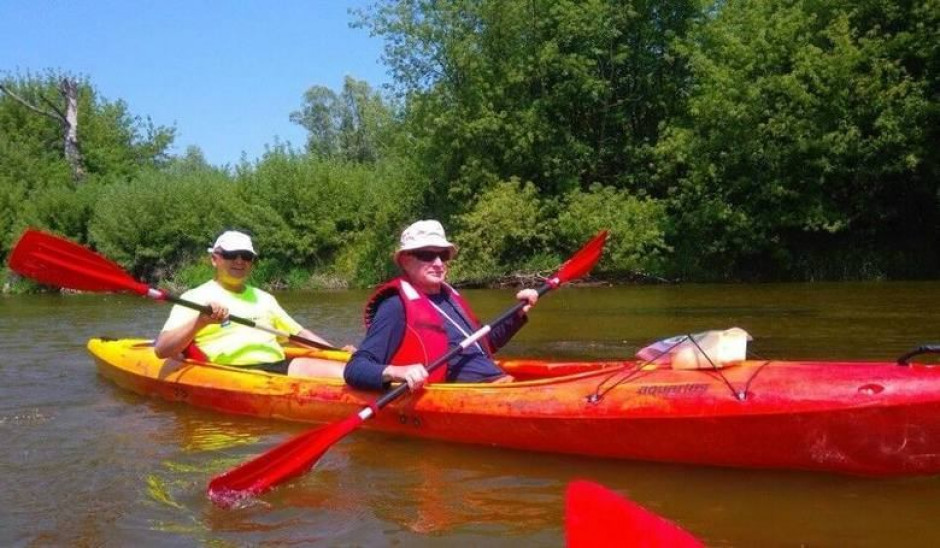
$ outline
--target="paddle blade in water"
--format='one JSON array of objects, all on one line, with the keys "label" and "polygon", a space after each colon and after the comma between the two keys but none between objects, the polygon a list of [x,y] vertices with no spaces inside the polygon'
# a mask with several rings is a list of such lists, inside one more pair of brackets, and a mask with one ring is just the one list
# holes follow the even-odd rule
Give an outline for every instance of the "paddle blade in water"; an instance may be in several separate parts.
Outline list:
[{"label": "paddle blade in water", "polygon": [[582,480],[570,482],[566,493],[565,508],[565,527],[566,545],[570,548],[604,546],[631,546],[673,548],[702,548],[704,544],[682,528],[635,503],[598,484]]},{"label": "paddle blade in water", "polygon": [[600,259],[609,231],[603,230],[588,242],[567,261],[562,265],[554,276],[550,281],[556,286],[581,277],[588,273],[596,264]]},{"label": "paddle blade in water", "polygon": [[354,414],[340,421],[302,434],[249,461],[214,478],[209,483],[208,496],[217,505],[224,508],[230,508],[238,505],[247,499],[260,495],[282,482],[305,473],[312,467],[331,446],[358,427],[365,420],[358,414]]},{"label": "paddle blade in water", "polygon": [[9,267],[16,272],[44,284],[84,291],[130,291],[145,295],[150,291],[148,286],[133,279],[118,265],[103,257],[79,245],[57,236],[29,228],[23,235],[14,247],[9,259]]}]

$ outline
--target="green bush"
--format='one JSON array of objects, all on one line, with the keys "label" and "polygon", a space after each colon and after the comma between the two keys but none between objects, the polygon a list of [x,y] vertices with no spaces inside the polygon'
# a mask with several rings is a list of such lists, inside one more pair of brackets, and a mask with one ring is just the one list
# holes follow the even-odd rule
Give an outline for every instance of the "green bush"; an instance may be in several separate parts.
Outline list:
[{"label": "green bush", "polygon": [[311,275],[303,284],[321,287],[335,287],[339,285],[372,285],[395,273],[389,258],[402,226],[410,222],[421,208],[424,193],[412,174],[412,162],[391,160],[366,165],[301,155],[284,148],[276,148],[254,165],[241,165],[238,176],[239,193],[243,200],[271,213],[270,222],[259,227],[258,238],[264,257],[309,270]]},{"label": "green bush", "polygon": [[552,229],[551,210],[541,199],[535,186],[529,182],[523,183],[516,179],[500,182],[481,194],[467,212],[457,216],[453,239],[460,247],[460,259],[454,263],[452,277],[453,281],[482,281],[506,275],[516,271],[545,268],[546,263],[554,263],[550,245]]},{"label": "green bush", "polygon": [[665,241],[667,217],[664,205],[656,200],[638,198],[620,190],[595,184],[587,192],[575,191],[565,196],[557,224],[559,240],[567,249],[576,250],[601,229],[608,229],[610,233],[603,257],[595,269],[594,273],[629,273],[637,271],[659,273],[670,250]]},{"label": "green bush", "polygon": [[[68,166],[64,160],[57,160],[17,145],[13,140],[3,136],[0,140],[0,217],[0,256],[6,256],[24,229],[31,224],[39,228],[46,228],[32,213],[36,208],[30,206],[37,196],[47,191],[71,188],[71,177]],[[0,119],[4,111],[0,108]],[[0,120],[0,131],[4,124]]]},{"label": "green bush", "polygon": [[33,293],[41,291],[42,286],[29,279],[20,276],[5,267],[0,272],[0,293],[21,294]]},{"label": "green bush", "polygon": [[241,169],[238,179],[238,189],[241,199],[248,203],[262,205],[273,213],[282,222],[262,227],[258,235],[265,254],[298,265],[318,266],[327,263],[333,254],[343,243],[343,231],[361,226],[360,211],[355,202],[362,179],[356,171],[362,168],[333,161],[302,156],[285,149],[277,149],[267,154],[250,170]]},{"label": "green bush", "polygon": [[101,193],[89,225],[89,239],[105,255],[126,267],[137,277],[163,278],[180,266],[204,255],[208,246],[222,230],[233,227],[250,228],[260,216],[253,208],[239,199],[233,181],[223,172],[211,170],[171,173],[150,170],[128,183],[111,185]]},{"label": "green bush", "polygon": [[68,186],[48,188],[34,191],[32,197],[28,202],[21,205],[19,220],[25,225],[46,230],[82,243],[87,242],[88,237],[87,232],[89,223],[99,196],[104,188],[100,185],[87,183],[74,187]]},{"label": "green bush", "polygon": [[169,277],[160,280],[160,285],[176,293],[180,293],[198,286],[214,277],[214,270],[207,255],[183,264],[172,272]]}]

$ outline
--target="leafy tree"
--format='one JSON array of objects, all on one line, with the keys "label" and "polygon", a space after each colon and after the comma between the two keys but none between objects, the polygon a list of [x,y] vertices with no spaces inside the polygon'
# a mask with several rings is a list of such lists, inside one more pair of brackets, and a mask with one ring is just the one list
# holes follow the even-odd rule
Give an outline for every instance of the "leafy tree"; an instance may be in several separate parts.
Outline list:
[{"label": "leafy tree", "polygon": [[445,212],[459,210],[462,203],[499,181],[515,176],[532,182],[545,195],[558,195],[574,188],[587,188],[594,180],[627,188],[642,188],[651,145],[656,143],[661,122],[681,107],[686,75],[684,64],[670,46],[674,37],[683,35],[700,10],[696,1],[663,2],[647,1],[462,0],[442,3],[425,0],[380,3],[370,11],[361,13],[360,23],[386,39],[385,59],[401,96],[408,98],[407,132],[415,137],[411,145],[426,170],[426,177],[434,182],[431,206]]},{"label": "leafy tree", "polygon": [[101,191],[88,224],[90,242],[106,256],[128,268],[136,277],[157,280],[163,279],[183,265],[204,257],[207,245],[225,228],[252,229],[262,224],[252,205],[246,203],[238,196],[233,179],[222,170],[211,168],[181,170],[171,167],[166,170],[146,170],[130,181],[111,184]]},{"label": "leafy tree", "polygon": [[603,258],[595,272],[620,274],[640,272],[657,275],[663,272],[664,266],[672,250],[666,242],[668,223],[666,204],[658,200],[647,198],[639,199],[626,191],[594,184],[587,191],[575,190],[565,196],[557,221],[558,242],[573,250],[603,228],[610,231]]},{"label": "leafy tree", "polygon": [[[4,88],[31,104],[48,104],[49,98],[58,95],[62,80],[73,82],[77,90],[79,143],[84,160],[84,171],[90,175],[125,175],[143,167],[161,166],[168,158],[167,150],[175,137],[175,129],[155,125],[152,120],[131,114],[122,100],[112,102],[102,98],[87,79],[51,71],[42,76],[9,76],[0,81]],[[37,158],[47,154],[63,159],[60,121],[37,115],[7,93],[0,96],[0,110],[7,112],[2,128],[2,134]]]},{"label": "leafy tree", "polygon": [[309,153],[323,157],[333,157],[339,154],[340,149],[338,134],[341,116],[338,97],[330,88],[323,86],[313,86],[304,93],[304,104],[301,110],[290,113],[290,120],[304,127],[309,133],[306,148]]},{"label": "leafy tree", "polygon": [[78,142],[78,93],[79,89],[77,83],[73,78],[66,76],[59,79],[59,90],[62,101],[55,102],[42,93],[37,94],[42,103],[22,97],[7,84],[0,82],[0,91],[12,98],[30,111],[42,116],[48,117],[60,125],[62,136],[64,157],[69,164],[72,172],[73,179],[79,181],[84,178],[85,172],[84,164]]},{"label": "leafy tree", "polygon": [[304,94],[304,104],[301,110],[291,113],[290,119],[308,130],[307,151],[317,156],[354,162],[371,163],[379,159],[393,123],[393,112],[378,93],[372,90],[368,83],[346,76],[340,96],[324,86],[313,86]]},{"label": "leafy tree", "polygon": [[416,166],[411,158],[395,155],[366,168],[352,171],[363,180],[357,186],[357,192],[352,198],[353,205],[359,212],[360,226],[347,232],[344,244],[336,253],[333,268],[337,274],[360,286],[369,286],[389,278],[398,271],[391,259],[392,253],[397,246],[400,233],[408,225],[418,219],[438,216],[429,210],[425,202],[425,197],[428,193],[426,185],[416,173]]},{"label": "leafy tree", "polygon": [[375,283],[389,272],[388,258],[401,227],[422,209],[424,190],[411,176],[411,164],[406,160],[386,159],[370,165],[302,155],[283,149],[274,149],[253,166],[245,166],[237,176],[239,194],[246,203],[265,210],[267,217],[263,228],[265,253],[279,257],[287,264],[322,271],[333,267],[351,280],[363,283]]},{"label": "leafy tree", "polygon": [[[931,83],[911,70],[937,50],[898,52],[912,44],[927,45],[927,35],[936,33],[937,11],[924,14],[923,7],[937,2],[835,2],[751,0],[725,4],[685,44],[683,52],[690,60],[694,82],[687,119],[672,122],[658,148],[660,170],[658,192],[671,198],[678,255],[692,260],[683,267],[688,275],[721,277],[758,274],[785,277],[797,274],[788,269],[814,253],[829,263],[847,260],[869,261],[872,255],[898,245],[920,247],[923,233],[937,241],[936,108],[930,106]],[[919,27],[925,18],[933,23],[931,32]]]},{"label": "leafy tree", "polygon": [[87,240],[87,228],[95,194],[100,187],[129,178],[140,170],[161,166],[167,161],[167,150],[172,143],[175,131],[131,115],[123,101],[111,102],[101,98],[88,80],[50,71],[43,75],[8,76],[0,80],[5,88],[30,104],[43,104],[44,99],[57,96],[61,80],[70,79],[77,85],[78,142],[81,148],[84,176],[81,184],[90,188],[79,191],[62,144],[62,128],[59,122],[47,116],[38,115],[8,93],[0,94],[0,174],[0,254],[6,254],[26,224],[63,231],[66,235],[83,242]]},{"label": "leafy tree", "polygon": [[214,171],[218,171],[218,169],[213,167],[207,160],[204,153],[201,148],[195,145],[189,145],[181,156],[170,158],[166,165],[166,171],[170,172],[177,171],[191,171],[195,172]]},{"label": "leafy tree", "polygon": [[461,260],[456,262],[453,272],[454,279],[480,281],[489,277],[505,275],[523,268],[545,269],[557,263],[551,244],[552,221],[550,204],[541,201],[534,185],[514,179],[500,182],[479,196],[470,209],[456,218],[454,240],[460,243]]},{"label": "leafy tree", "polygon": [[327,262],[338,247],[342,245],[345,231],[361,226],[360,210],[355,203],[357,192],[352,187],[361,179],[349,177],[351,169],[336,160],[326,160],[315,157],[305,157],[283,149],[275,149],[264,156],[251,170],[239,173],[237,191],[245,203],[264,208],[269,214],[262,232],[266,254],[278,256],[297,265],[321,266]]}]

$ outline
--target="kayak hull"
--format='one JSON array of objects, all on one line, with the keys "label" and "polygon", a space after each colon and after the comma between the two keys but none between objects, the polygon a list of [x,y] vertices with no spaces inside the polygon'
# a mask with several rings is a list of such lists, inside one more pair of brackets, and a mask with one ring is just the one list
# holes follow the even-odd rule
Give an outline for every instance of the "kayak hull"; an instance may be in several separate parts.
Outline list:
[{"label": "kayak hull", "polygon": [[[535,451],[626,459],[734,467],[811,470],[873,476],[930,475],[940,473],[940,369],[875,362],[815,362],[749,361],[718,371],[639,368],[631,361],[553,363],[535,360],[509,360],[500,363],[522,381],[502,384],[438,384],[397,399],[362,427],[422,438]],[[88,345],[100,374],[124,388],[140,394],[227,413],[304,422],[328,422],[344,418],[371,404],[378,394],[354,389],[337,379],[301,379],[190,361],[157,359],[148,340],[91,340]]]}]

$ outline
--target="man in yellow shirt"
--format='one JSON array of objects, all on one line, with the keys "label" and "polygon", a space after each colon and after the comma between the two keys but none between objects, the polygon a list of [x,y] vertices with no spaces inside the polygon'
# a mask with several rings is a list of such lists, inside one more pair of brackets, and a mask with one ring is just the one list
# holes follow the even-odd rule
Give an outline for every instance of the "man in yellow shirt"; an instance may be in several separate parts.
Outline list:
[{"label": "man in yellow shirt", "polygon": [[342,378],[343,365],[335,362],[313,358],[300,357],[288,360],[275,335],[262,330],[227,321],[230,314],[249,319],[256,323],[332,346],[329,342],[299,324],[284,311],[273,296],[247,283],[257,255],[249,235],[236,231],[226,231],[208,248],[215,271],[214,279],[183,294],[184,299],[208,305],[213,312],[209,315],[177,305],[172,308],[170,315],[155,342],[155,352],[159,358],[175,357],[183,353],[200,355],[210,362],[296,376]]}]

